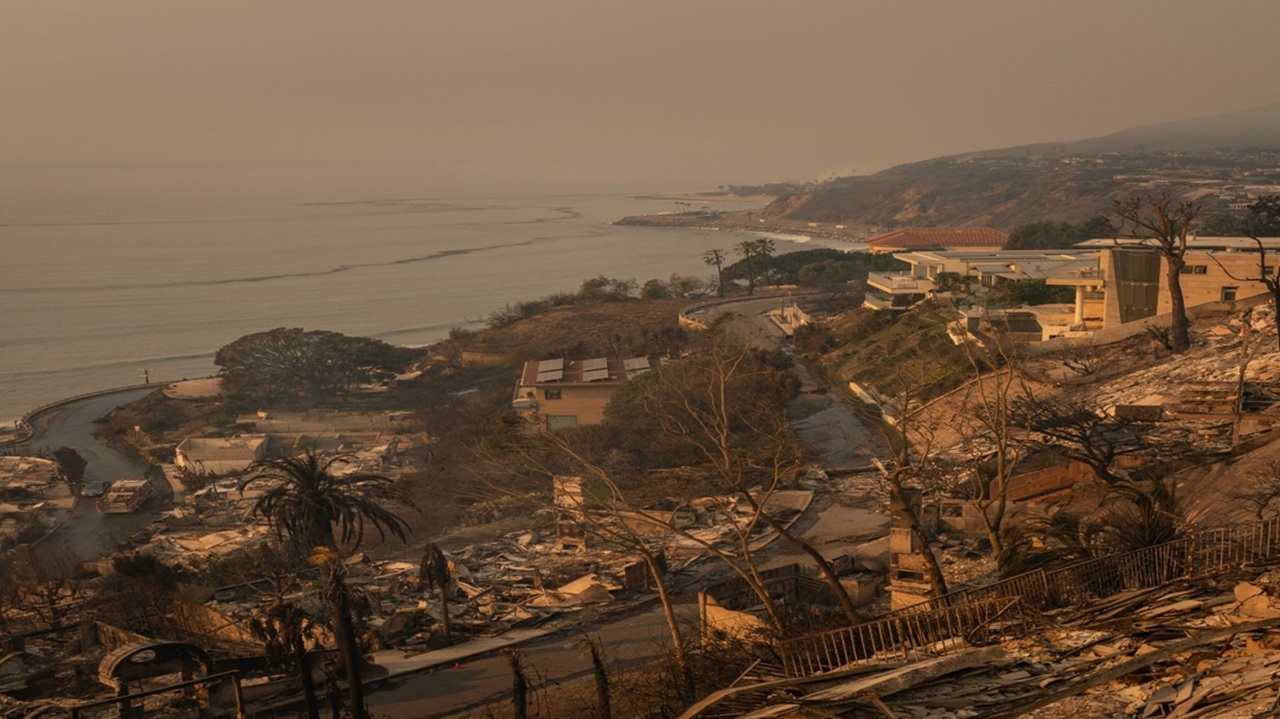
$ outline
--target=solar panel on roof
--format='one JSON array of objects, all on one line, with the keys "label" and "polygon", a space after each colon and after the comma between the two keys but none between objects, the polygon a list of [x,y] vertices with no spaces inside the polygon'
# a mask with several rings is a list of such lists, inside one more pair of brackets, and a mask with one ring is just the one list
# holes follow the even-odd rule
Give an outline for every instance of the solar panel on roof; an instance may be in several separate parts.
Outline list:
[{"label": "solar panel on roof", "polygon": [[637,357],[624,360],[624,368],[629,371],[641,370],[650,368],[649,357]]},{"label": "solar panel on roof", "polygon": [[608,368],[608,362],[607,358],[594,358],[583,361],[583,371],[595,371]]},{"label": "solar panel on roof", "polygon": [[609,373],[607,367],[606,369],[598,369],[586,371],[583,374],[583,380],[587,382],[601,381],[609,378]]},{"label": "solar panel on roof", "polygon": [[564,358],[555,358],[553,359],[543,360],[538,362],[538,370],[539,374],[555,370],[563,370],[565,362]]},{"label": "solar panel on roof", "polygon": [[561,368],[544,372],[539,372],[536,381],[540,383],[558,381],[562,379],[564,375],[564,371]]}]

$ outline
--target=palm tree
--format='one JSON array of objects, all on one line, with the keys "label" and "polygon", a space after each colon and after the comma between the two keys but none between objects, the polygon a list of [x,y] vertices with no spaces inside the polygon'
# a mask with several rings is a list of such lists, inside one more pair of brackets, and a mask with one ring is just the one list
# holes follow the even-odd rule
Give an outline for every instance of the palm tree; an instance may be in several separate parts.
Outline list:
[{"label": "palm tree", "polygon": [[363,541],[366,523],[372,524],[382,538],[389,532],[403,541],[407,538],[408,525],[399,517],[379,503],[394,499],[389,477],[359,472],[338,475],[331,471],[335,463],[348,460],[350,455],[341,455],[325,460],[309,451],[299,456],[274,458],[255,463],[256,474],[240,486],[241,492],[249,483],[264,478],[280,479],[280,484],[267,490],[255,503],[253,512],[264,517],[282,538],[287,537],[298,547],[314,550],[313,561],[328,570],[326,596],[333,614],[335,640],[343,656],[353,719],[368,719],[363,692],[360,655],[350,597],[344,582],[345,572],[338,549],[341,545],[357,549]]},{"label": "palm tree", "polygon": [[744,240],[735,245],[735,252],[745,260],[748,276],[748,295],[754,294],[755,282],[755,274],[753,260],[757,252],[757,246],[755,241],[749,240]]},{"label": "palm tree", "polygon": [[725,259],[725,254],[723,250],[715,248],[707,251],[703,254],[704,263],[708,265],[713,265],[717,268],[718,284],[718,297],[724,297],[724,283],[722,266]]},{"label": "palm tree", "polygon": [[389,532],[402,541],[406,540],[408,526],[400,517],[383,507],[381,503],[398,499],[391,490],[392,479],[379,475],[359,472],[338,475],[331,471],[335,464],[348,461],[351,455],[339,455],[325,461],[310,450],[301,455],[268,459],[255,463],[256,473],[240,486],[240,491],[258,479],[277,479],[280,484],[267,490],[255,503],[253,513],[264,517],[282,538],[287,537],[301,548],[307,550],[323,547],[334,550],[341,546],[358,547],[363,541],[366,523],[372,524],[382,539]]},{"label": "palm tree", "polygon": [[[776,249],[776,244],[774,240],[767,238],[761,238],[754,241],[755,249],[755,258],[763,264],[768,265],[767,261],[772,258]],[[769,275],[769,268],[766,266],[762,266],[762,275]]]},{"label": "palm tree", "polygon": [[420,581],[437,589],[440,597],[442,630],[446,644],[451,644],[451,636],[448,601],[448,589],[451,578],[448,561],[440,548],[434,543],[428,543],[424,549],[424,553],[420,566]]}]

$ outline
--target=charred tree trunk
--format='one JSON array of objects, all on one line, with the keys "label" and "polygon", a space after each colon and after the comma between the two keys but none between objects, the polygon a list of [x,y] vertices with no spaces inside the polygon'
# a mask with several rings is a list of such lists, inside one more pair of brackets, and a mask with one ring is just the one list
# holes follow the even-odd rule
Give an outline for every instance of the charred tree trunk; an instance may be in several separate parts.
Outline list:
[{"label": "charred tree trunk", "polygon": [[599,714],[600,719],[612,719],[611,697],[610,680],[597,642],[592,640],[588,639],[588,649],[593,669]]},{"label": "charred tree trunk", "polygon": [[523,662],[519,653],[514,652],[508,655],[509,665],[513,677],[512,692],[512,698],[513,710],[515,719],[528,719],[528,691],[529,687],[527,678],[524,672]]},{"label": "charred tree trunk", "polygon": [[312,674],[308,654],[303,638],[300,634],[294,637],[293,644],[294,659],[302,686],[304,697],[304,703],[308,719],[320,719],[320,712],[314,678]]},{"label": "charred tree trunk", "polygon": [[1186,312],[1185,300],[1181,286],[1181,271],[1184,264],[1179,258],[1166,257],[1167,263],[1167,281],[1171,304],[1171,318],[1170,331],[1171,351],[1175,354],[1182,354],[1187,352],[1190,347],[1189,327],[1190,321]]},{"label": "charred tree trunk", "polygon": [[343,659],[348,688],[348,697],[351,704],[350,713],[352,719],[369,719],[364,699],[361,662],[362,658],[358,642],[354,615],[349,593],[344,581],[343,570],[337,559],[329,562],[329,603],[333,614],[335,638]]},{"label": "charred tree trunk", "polygon": [[930,547],[929,540],[925,533],[921,520],[913,507],[909,497],[903,486],[900,478],[891,474],[888,478],[891,501],[899,503],[902,508],[902,515],[907,521],[909,530],[912,534],[916,544],[920,547],[934,595],[938,597],[947,593],[947,584],[940,565],[936,556]]}]

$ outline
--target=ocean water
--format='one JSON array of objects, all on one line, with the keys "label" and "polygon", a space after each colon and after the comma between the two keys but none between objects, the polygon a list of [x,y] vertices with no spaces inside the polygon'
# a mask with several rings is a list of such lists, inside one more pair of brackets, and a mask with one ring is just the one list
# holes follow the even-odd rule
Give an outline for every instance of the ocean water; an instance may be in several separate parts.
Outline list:
[{"label": "ocean water", "polygon": [[700,258],[707,248],[730,248],[744,237],[733,232],[612,226],[620,216],[677,209],[672,201],[635,196],[655,188],[621,189],[496,179],[426,166],[356,167],[138,167],[0,168],[0,425],[37,406],[74,394],[139,383],[145,370],[154,382],[212,375],[214,351],[245,334],[283,326],[331,330],[418,346],[445,337],[452,326],[479,326],[488,314],[510,303],[576,289],[585,278],[601,275],[643,281],[675,274],[708,277],[713,272]]}]

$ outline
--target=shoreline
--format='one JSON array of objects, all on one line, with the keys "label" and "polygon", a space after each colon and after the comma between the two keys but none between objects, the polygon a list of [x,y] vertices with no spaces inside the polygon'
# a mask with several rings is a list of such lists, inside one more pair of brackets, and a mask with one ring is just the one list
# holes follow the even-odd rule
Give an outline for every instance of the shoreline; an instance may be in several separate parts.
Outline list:
[{"label": "shoreline", "polygon": [[689,192],[654,193],[639,195],[628,195],[631,199],[668,201],[681,200],[686,200],[702,202],[725,202],[757,204],[764,207],[778,198],[772,195],[740,195],[728,193],[704,192],[693,191]]},{"label": "shoreline", "polygon": [[865,241],[882,231],[882,228],[863,225],[809,222],[760,217],[749,211],[729,212],[691,212],[664,214],[632,215],[617,220],[612,224],[624,226],[659,227],[673,227],[719,231],[728,230],[761,233],[790,241],[801,242],[817,237],[865,247]]}]

